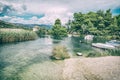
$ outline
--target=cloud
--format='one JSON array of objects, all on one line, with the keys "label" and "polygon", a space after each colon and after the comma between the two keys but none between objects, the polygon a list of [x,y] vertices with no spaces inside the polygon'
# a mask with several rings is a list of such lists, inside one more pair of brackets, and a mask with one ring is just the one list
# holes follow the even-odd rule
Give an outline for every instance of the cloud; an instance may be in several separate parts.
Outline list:
[{"label": "cloud", "polygon": [[[60,1],[56,0],[18,0],[20,1],[16,0],[1,0],[0,3],[0,14],[3,14],[3,16],[0,15],[3,18],[0,18],[0,19],[4,19],[5,20],[4,16],[6,16],[13,17],[7,20],[8,21],[12,22],[17,23],[15,22],[24,23],[28,23],[45,24],[53,24],[56,18],[60,18],[63,24],[64,24],[69,20],[67,19],[72,18],[73,13],[77,12],[81,12],[85,13],[89,11],[96,11],[100,9],[103,10],[110,9],[108,8],[113,9],[119,8],[117,7],[120,6],[119,1],[120,3],[120,0],[91,0],[93,1],[89,0],[73,0],[75,1],[67,0],[58,0]],[[5,10],[4,6],[8,6],[9,7]],[[114,11],[114,15],[116,12],[117,11]],[[117,14],[119,14],[118,12]]]}]

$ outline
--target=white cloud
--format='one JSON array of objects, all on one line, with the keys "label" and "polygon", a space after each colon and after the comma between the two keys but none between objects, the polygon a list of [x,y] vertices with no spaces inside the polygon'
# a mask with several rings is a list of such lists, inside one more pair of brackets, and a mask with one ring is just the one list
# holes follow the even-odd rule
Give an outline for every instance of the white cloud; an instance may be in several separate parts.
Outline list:
[{"label": "white cloud", "polygon": [[0,20],[8,21],[11,20],[12,17],[8,16],[2,16],[4,17],[0,17]]},{"label": "white cloud", "polygon": [[12,5],[12,6],[16,11],[19,15],[20,15],[27,13],[35,14],[39,15],[40,14],[44,14],[45,16],[41,18],[39,18],[35,16],[31,17],[30,19],[26,20],[22,18],[17,17],[13,18],[11,18],[10,22],[20,22],[29,23],[46,24],[53,24],[56,18],[60,18],[63,24],[64,24],[69,20],[67,19],[71,18],[74,12],[82,12],[95,11],[100,9],[105,10],[110,8],[112,9],[116,7],[120,6],[120,0],[73,0],[75,1],[69,0],[18,0],[20,1],[16,0],[1,0],[0,2],[3,4],[8,5]]}]

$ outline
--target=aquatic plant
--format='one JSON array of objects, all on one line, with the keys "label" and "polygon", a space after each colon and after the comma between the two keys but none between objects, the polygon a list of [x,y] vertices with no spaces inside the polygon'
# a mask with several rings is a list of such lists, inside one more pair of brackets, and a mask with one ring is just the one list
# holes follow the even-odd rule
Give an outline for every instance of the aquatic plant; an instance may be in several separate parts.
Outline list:
[{"label": "aquatic plant", "polygon": [[3,28],[5,29],[0,29],[0,43],[14,42],[25,41],[29,40],[33,40],[37,38],[37,34],[35,32],[27,30],[21,29],[15,29]]},{"label": "aquatic plant", "polygon": [[53,54],[52,55],[52,59],[59,59],[63,60],[67,58],[70,58],[70,56],[68,52],[66,47],[64,46],[59,45],[54,47],[52,52]]},{"label": "aquatic plant", "polygon": [[120,56],[120,49],[112,49],[114,50],[109,50],[109,55],[114,56]]}]

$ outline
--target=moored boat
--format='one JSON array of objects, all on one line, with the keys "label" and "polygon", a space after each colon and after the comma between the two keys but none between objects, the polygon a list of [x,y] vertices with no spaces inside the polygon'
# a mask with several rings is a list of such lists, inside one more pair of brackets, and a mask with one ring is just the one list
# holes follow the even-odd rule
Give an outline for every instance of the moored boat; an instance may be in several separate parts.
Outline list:
[{"label": "moored boat", "polygon": [[115,46],[109,44],[99,43],[92,43],[92,46],[95,47],[103,49],[115,49]]},{"label": "moored boat", "polygon": [[111,40],[111,41],[106,42],[106,44],[111,45],[116,47],[120,47],[120,41],[115,40]]}]

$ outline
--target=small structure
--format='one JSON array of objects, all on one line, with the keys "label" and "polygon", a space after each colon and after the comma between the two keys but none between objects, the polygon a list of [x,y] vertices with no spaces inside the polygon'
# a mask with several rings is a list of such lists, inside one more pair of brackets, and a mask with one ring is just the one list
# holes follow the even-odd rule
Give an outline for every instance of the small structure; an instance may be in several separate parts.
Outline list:
[{"label": "small structure", "polygon": [[94,35],[86,35],[84,38],[84,40],[88,41],[92,41],[94,37]]},{"label": "small structure", "polygon": [[77,54],[78,56],[82,56],[83,54],[79,52]]},{"label": "small structure", "polygon": [[35,31],[35,32],[39,30],[39,26],[35,26],[34,28],[33,26],[33,31]]}]

